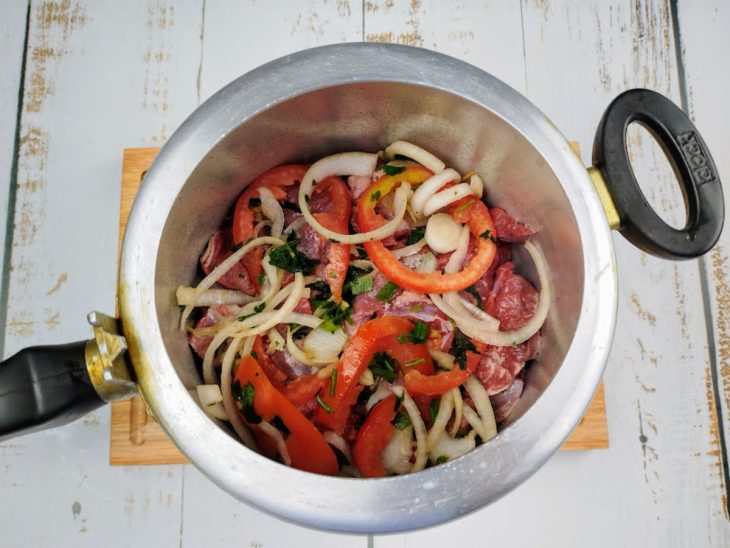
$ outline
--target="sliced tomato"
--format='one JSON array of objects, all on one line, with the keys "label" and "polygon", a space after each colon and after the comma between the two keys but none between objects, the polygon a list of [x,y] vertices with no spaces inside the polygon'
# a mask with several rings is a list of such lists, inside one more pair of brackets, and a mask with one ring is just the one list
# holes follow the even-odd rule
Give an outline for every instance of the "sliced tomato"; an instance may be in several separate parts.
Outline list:
[{"label": "sliced tomato", "polygon": [[264,345],[262,336],[257,336],[254,342],[252,349],[258,362],[269,380],[277,389],[281,390],[287,379],[287,375],[273,363]]},{"label": "sliced tomato", "polygon": [[395,395],[391,395],[379,402],[371,409],[357,435],[353,448],[353,460],[355,465],[365,478],[385,477],[385,471],[381,461],[381,454],[392,438],[395,428],[392,423],[396,413],[395,405],[396,399]]},{"label": "sliced tomato", "polygon": [[300,376],[288,383],[282,390],[282,394],[293,404],[298,408],[315,398],[317,393],[325,389],[329,383],[328,377],[320,378],[317,372]]},{"label": "sliced tomato", "polygon": [[439,396],[454,388],[461,386],[474,372],[482,356],[475,353],[467,352],[465,369],[460,369],[456,363],[454,367],[451,371],[430,375],[425,375],[418,371],[412,371],[407,373],[405,377],[405,387],[409,394],[416,396]]},{"label": "sliced tomato", "polygon": [[[271,169],[258,176],[246,188],[240,196],[234,209],[232,228],[233,244],[245,243],[253,236],[254,222],[254,212],[249,203],[251,199],[259,197],[259,189],[263,187],[268,188],[277,200],[282,201],[286,196],[286,187],[299,183],[310,166],[302,164],[285,164]],[[261,263],[265,251],[260,247],[255,247],[242,260],[251,281],[258,291],[260,287],[258,279],[262,271]]]},{"label": "sliced tomato", "polygon": [[317,428],[280,392],[272,384],[257,361],[250,354],[239,361],[234,371],[234,379],[240,383],[241,387],[251,384],[254,390],[253,403],[253,411],[264,420],[271,421],[277,416],[289,431],[285,441],[292,466],[299,469],[320,474],[333,475],[338,474],[338,466],[335,454]]}]

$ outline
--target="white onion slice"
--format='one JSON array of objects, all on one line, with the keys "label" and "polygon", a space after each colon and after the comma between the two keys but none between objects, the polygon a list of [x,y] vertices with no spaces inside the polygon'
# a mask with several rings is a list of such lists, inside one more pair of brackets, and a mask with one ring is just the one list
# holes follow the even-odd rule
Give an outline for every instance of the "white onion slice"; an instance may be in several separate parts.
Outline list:
[{"label": "white onion slice", "polygon": [[412,466],[410,462],[413,452],[413,427],[409,426],[401,430],[395,429],[390,441],[381,454],[381,462],[384,468],[387,473],[404,474],[411,472]]},{"label": "white onion slice", "polygon": [[358,383],[364,386],[373,386],[375,383],[375,379],[373,374],[370,369],[365,369],[362,373],[358,381]]},{"label": "white onion slice", "polygon": [[365,242],[379,240],[391,235],[396,231],[405,213],[410,188],[408,184],[404,183],[396,190],[394,202],[394,218],[373,231],[348,235],[339,233],[326,228],[315,219],[309,209],[307,200],[311,195],[314,181],[318,181],[334,175],[372,175],[377,161],[377,155],[359,152],[350,152],[333,155],[323,158],[312,165],[305,175],[300,185],[298,202],[303,215],[309,224],[316,232],[334,242],[349,244],[360,244]]},{"label": "white onion slice", "polygon": [[453,394],[449,391],[442,396],[439,403],[439,410],[429,431],[427,437],[427,449],[430,452],[436,442],[445,431],[448,422],[451,417],[453,410]]},{"label": "white onion slice", "polygon": [[368,399],[365,406],[367,413],[379,402],[387,397],[392,393],[391,386],[386,383],[381,381],[378,385],[377,389],[372,393]]},{"label": "white onion slice", "polygon": [[472,174],[469,181],[469,185],[473,193],[477,198],[481,199],[483,195],[484,191],[484,184],[482,178],[477,174]]},{"label": "white onion slice", "polygon": [[181,306],[189,306],[198,307],[222,305],[237,305],[246,304],[255,300],[255,297],[246,294],[238,290],[211,288],[203,292],[195,299],[196,293],[195,288],[184,286],[179,286],[176,292],[177,304]]},{"label": "white onion slice", "polygon": [[303,351],[294,341],[291,334],[291,329],[287,328],[286,346],[287,350],[292,356],[296,360],[305,365],[312,367],[320,367],[331,363],[335,360],[318,358],[313,356],[307,352]]},{"label": "white onion slice", "polygon": [[280,350],[283,350],[286,344],[285,340],[276,328],[272,328],[267,332],[268,340],[267,352],[270,354]]},{"label": "white onion slice", "polygon": [[335,431],[328,430],[323,433],[323,436],[328,444],[333,446],[339,450],[345,457],[348,461],[348,462],[352,463],[352,455],[350,447],[346,440],[339,435]]},{"label": "white onion slice", "polygon": [[263,228],[267,227],[271,227],[272,225],[271,221],[267,220],[263,220],[256,224],[253,231],[253,236],[257,238],[259,233]]},{"label": "white onion slice", "polygon": [[250,449],[257,450],[257,445],[253,436],[244,422],[239,413],[237,405],[232,395],[231,382],[232,365],[242,340],[241,336],[232,340],[223,358],[221,377],[221,388],[224,407],[229,420],[235,431],[244,444]]},{"label": "white onion slice", "polygon": [[488,394],[481,382],[472,375],[467,380],[464,385],[465,388],[471,397],[480,416],[483,424],[484,431],[486,436],[482,436],[484,443],[497,435],[497,428],[493,411]]},{"label": "white onion slice", "polygon": [[431,348],[429,345],[428,350],[433,360],[437,363],[437,365],[443,369],[449,370],[453,369],[453,365],[455,361],[454,356],[450,354],[437,349]]},{"label": "white onion slice", "polygon": [[452,437],[456,435],[460,428],[462,418],[464,402],[459,388],[455,386],[451,391],[454,407],[454,421],[451,429],[448,434]]},{"label": "white onion slice", "polygon": [[468,434],[461,438],[454,438],[449,436],[446,432],[442,432],[440,436],[435,441],[429,452],[429,457],[432,463],[436,463],[438,459],[446,457],[446,462],[453,460],[473,450],[476,446],[475,439],[477,432],[473,430]]},{"label": "white onion slice", "polygon": [[446,184],[452,181],[461,181],[461,175],[453,169],[449,168],[432,176],[422,183],[415,191],[411,198],[410,203],[413,213],[417,217],[422,217],[424,208],[429,199],[442,187]]},{"label": "white onion slice", "polygon": [[217,384],[201,384],[196,387],[197,396],[201,407],[206,413],[215,418],[222,420],[228,420],[228,417],[222,404],[223,398],[220,388]]},{"label": "white onion slice", "polygon": [[[462,331],[469,336],[473,337],[472,333],[479,332],[483,333],[482,337],[495,335],[500,332],[497,331],[499,324],[496,320],[490,321],[477,319],[465,310],[457,294],[447,294],[443,295],[433,294],[429,294],[429,296],[436,307],[453,320]],[[459,307],[452,306],[445,301],[446,297]]]},{"label": "white onion slice", "polygon": [[[193,301],[196,302],[198,298],[232,268],[247,253],[254,248],[263,245],[282,245],[285,243],[280,239],[267,236],[254,239],[243,246],[235,252],[220,264],[196,286]],[[180,329],[183,330],[193,307],[189,305],[185,307],[181,316]]]},{"label": "white onion slice", "polygon": [[[453,217],[444,213],[439,213],[429,217],[426,227],[425,234],[425,240],[433,251],[437,253],[448,253],[456,250],[462,239],[461,237],[463,230],[461,225],[455,221]],[[467,231],[467,245],[468,243],[468,229],[464,227]]]},{"label": "white onion slice", "polygon": [[435,272],[437,264],[437,259],[433,254],[429,252],[422,255],[420,259],[419,265],[417,266],[416,271],[426,273]]},{"label": "white onion slice", "polygon": [[291,460],[285,441],[281,432],[269,422],[262,420],[258,425],[261,431],[270,436],[275,441],[277,450],[282,459],[283,463],[289,467],[291,464]]},{"label": "white onion slice", "polygon": [[413,255],[421,250],[425,246],[427,242],[425,238],[423,238],[415,243],[405,247],[391,251],[392,255],[397,258],[401,258]]},{"label": "white onion slice", "polygon": [[454,273],[461,271],[463,267],[463,263],[466,257],[468,251],[469,237],[470,233],[468,227],[464,225],[461,229],[456,247],[453,254],[450,257],[444,268],[444,272],[447,274]]},{"label": "white onion slice", "polygon": [[423,208],[423,215],[427,217],[439,210],[463,198],[474,195],[469,185],[465,183],[460,183],[439,192],[430,197]]},{"label": "white onion slice", "polygon": [[484,439],[488,435],[484,427],[484,423],[479,415],[473,408],[466,404],[464,404],[462,410],[463,415],[471,427]]},{"label": "white onion slice", "polygon": [[403,397],[403,404],[409,416],[415,432],[416,440],[415,460],[410,472],[416,472],[422,470],[425,466],[428,458],[427,449],[427,431],[419,410],[412,398],[404,388],[400,386],[392,386],[391,390],[398,397]]},{"label": "white onion slice", "polygon": [[333,333],[321,328],[318,328],[311,331],[303,340],[301,347],[305,354],[317,362],[317,365],[328,364],[337,361],[340,354],[344,348],[347,341],[347,334],[341,329],[336,329]]},{"label": "white onion slice", "polygon": [[445,170],[445,164],[435,156],[429,152],[418,146],[409,142],[399,140],[394,142],[385,149],[385,154],[387,158],[392,158],[398,155],[411,159],[419,163],[433,172],[437,174]]},{"label": "white onion slice", "polygon": [[261,201],[261,210],[266,217],[271,220],[271,236],[276,237],[280,237],[281,236],[284,224],[284,214],[281,206],[269,189],[265,187],[261,187],[259,190],[259,194]]}]

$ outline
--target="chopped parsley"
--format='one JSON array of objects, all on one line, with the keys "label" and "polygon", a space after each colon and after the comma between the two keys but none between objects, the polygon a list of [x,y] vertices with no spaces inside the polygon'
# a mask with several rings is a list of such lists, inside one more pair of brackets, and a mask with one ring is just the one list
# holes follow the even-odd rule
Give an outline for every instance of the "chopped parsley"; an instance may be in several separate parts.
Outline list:
[{"label": "chopped parsley", "polygon": [[480,308],[482,307],[482,299],[480,295],[477,291],[474,284],[465,289],[466,292],[470,294],[474,297],[476,301],[476,305]]},{"label": "chopped parsley", "polygon": [[482,233],[480,235],[481,238],[490,240],[494,243],[498,243],[496,239],[492,234],[491,230],[487,229]]},{"label": "chopped parsley", "polygon": [[432,424],[435,420],[439,410],[440,404],[440,399],[433,399],[430,404],[429,407],[429,419]]},{"label": "chopped parsley", "polygon": [[364,249],[364,248],[359,247],[355,247],[356,252],[359,259],[367,259],[368,257],[367,253]]},{"label": "chopped parsley", "polygon": [[417,343],[422,343],[426,341],[428,337],[428,333],[429,329],[427,324],[421,321],[416,321],[413,329],[409,332],[402,334],[397,337],[397,341],[402,344],[410,342]]},{"label": "chopped parsley", "polygon": [[239,242],[231,247],[230,250],[234,253],[239,250],[243,247],[243,242]]},{"label": "chopped parsley", "polygon": [[352,281],[350,285],[350,290],[353,296],[361,294],[367,292],[371,290],[373,285],[373,279],[370,277],[361,277]]},{"label": "chopped parsley", "polygon": [[452,344],[451,353],[455,356],[455,360],[459,365],[460,369],[464,370],[466,367],[466,355],[467,351],[476,352],[476,348],[474,344],[458,330],[456,330],[454,340]]},{"label": "chopped parsley", "polygon": [[449,460],[448,456],[444,455],[440,455],[436,460],[434,464],[438,465],[441,464],[445,463]]},{"label": "chopped parsley", "polygon": [[425,227],[417,227],[412,230],[406,240],[406,245],[411,245],[416,243],[423,239],[425,235]]},{"label": "chopped parsley", "polygon": [[259,198],[255,198],[255,197],[249,199],[249,203],[248,204],[250,208],[258,207],[261,206],[261,199]]},{"label": "chopped parsley", "polygon": [[245,420],[251,424],[257,424],[261,422],[261,418],[256,413],[254,409],[255,388],[249,381],[243,388],[237,379],[232,386],[232,394],[235,400],[238,401],[240,410]]},{"label": "chopped parsley", "polygon": [[407,428],[412,425],[411,421],[406,411],[399,411],[391,422],[394,427],[399,430],[403,430]]},{"label": "chopped parsley", "polygon": [[266,278],[267,277],[265,272],[263,270],[259,275],[257,279],[259,286],[263,285],[264,281]]},{"label": "chopped parsley", "polygon": [[306,274],[310,274],[319,261],[315,259],[311,259],[306,255],[300,251],[296,247],[299,242],[297,235],[292,230],[287,237],[287,241],[285,244],[275,248],[270,252],[269,263],[274,266],[278,267],[293,273],[300,272]]},{"label": "chopped parsley", "polygon": [[386,164],[381,167],[381,168],[384,173],[390,176],[398,175],[404,171],[405,171],[405,167],[399,166],[393,166]]},{"label": "chopped parsley", "polygon": [[287,209],[293,211],[297,213],[301,213],[301,209],[299,208],[298,204],[290,202],[284,201],[285,202],[280,202],[280,204],[283,209]]},{"label": "chopped parsley", "polygon": [[398,410],[404,399],[404,392],[401,392],[401,394],[396,396],[396,399],[394,405],[394,411],[398,411]]},{"label": "chopped parsley", "polygon": [[366,279],[363,277],[371,271],[371,269],[358,268],[350,265],[348,269],[342,292],[343,298],[349,301],[358,294],[364,293],[372,289],[372,278]]},{"label": "chopped parsley", "polygon": [[329,414],[332,414],[333,412],[332,408],[322,399],[320,395],[317,395],[315,399],[317,403],[323,410]]},{"label": "chopped parsley", "polygon": [[338,372],[337,368],[333,368],[330,377],[329,395],[334,398],[336,386],[338,374]]},{"label": "chopped parsley", "polygon": [[250,353],[250,354],[254,359],[258,360],[258,356],[256,352],[257,351],[252,350]]},{"label": "chopped parsley", "polygon": [[353,323],[350,317],[353,309],[344,301],[337,303],[331,300],[327,300],[318,305],[317,309],[323,309],[325,313],[321,316],[322,322],[319,327],[333,333],[339,328],[343,326],[344,322]]},{"label": "chopped parsley", "polygon": [[376,190],[375,192],[371,194],[370,199],[371,197],[371,201],[375,202],[379,200],[381,198],[381,194],[382,195],[380,190]]},{"label": "chopped parsley", "polygon": [[282,420],[279,416],[275,416],[271,419],[270,423],[279,430],[285,435],[289,435],[290,431]]},{"label": "chopped parsley", "polygon": [[252,313],[240,316],[236,319],[239,321],[244,321],[244,320],[253,316],[263,311],[265,307],[265,303],[261,303],[255,306]]},{"label": "chopped parsley", "polygon": [[376,294],[376,299],[384,303],[388,303],[392,300],[399,288],[397,285],[392,282],[388,281]]},{"label": "chopped parsley", "polygon": [[392,357],[390,357],[387,353],[381,352],[374,355],[368,367],[370,369],[374,376],[382,378],[389,382],[395,381],[397,377],[397,373],[396,366]]}]

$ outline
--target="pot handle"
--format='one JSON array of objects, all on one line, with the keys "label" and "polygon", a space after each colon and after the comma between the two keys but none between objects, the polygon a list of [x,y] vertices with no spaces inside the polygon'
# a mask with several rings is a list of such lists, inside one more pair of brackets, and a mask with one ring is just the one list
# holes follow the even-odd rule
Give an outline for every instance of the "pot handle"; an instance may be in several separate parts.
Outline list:
[{"label": "pot handle", "polygon": [[67,424],[112,400],[130,396],[137,391],[124,358],[127,342],[117,332],[116,319],[94,312],[88,318],[94,331],[95,339],[56,346],[40,346],[23,349],[0,364],[0,441],[20,435]]},{"label": "pot handle", "polygon": [[[724,222],[724,202],[720,179],[709,151],[698,130],[681,109],[664,96],[648,89],[631,89],[616,97],[606,110],[599,124],[594,141],[593,158],[594,167],[589,170],[601,193],[601,183],[605,184],[611,204],[606,208],[611,222],[611,212],[618,217],[611,224],[636,246],[657,256],[670,259],[689,259],[701,256],[711,249],[719,238]],[[673,166],[684,196],[687,209],[687,222],[684,228],[676,229],[665,223],[648,203],[635,178],[628,154],[626,139],[627,127],[637,121],[650,132],[663,149]]]}]

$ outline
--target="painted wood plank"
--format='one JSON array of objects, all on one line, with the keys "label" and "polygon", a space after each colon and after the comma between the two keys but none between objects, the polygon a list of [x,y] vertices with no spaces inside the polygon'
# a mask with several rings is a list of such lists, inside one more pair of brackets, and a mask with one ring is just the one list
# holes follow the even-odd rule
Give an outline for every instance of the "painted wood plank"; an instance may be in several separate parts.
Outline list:
[{"label": "painted wood plank", "polygon": [[[726,92],[730,87],[730,68],[727,62],[727,54],[730,50],[730,4],[719,0],[702,3],[701,7],[694,3],[678,2],[678,26],[686,79],[686,106],[714,157],[719,174],[725,185],[725,211],[730,213],[730,159],[726,152],[730,147],[730,138],[727,131],[727,122],[730,118],[730,109]],[[720,451],[724,441],[724,468],[721,472],[718,460],[716,474],[718,483],[724,483],[725,495],[724,501],[726,524],[730,528],[730,478],[728,473],[730,429],[730,272],[730,232],[727,225],[718,244],[704,261],[703,270],[707,280],[710,304],[715,374],[713,387],[708,385],[708,407],[710,397],[709,390],[714,387],[715,403],[718,408],[721,430],[713,431],[713,446],[710,451],[715,455]]]},{"label": "painted wood plank", "polygon": [[[611,448],[604,452],[556,455],[536,476],[496,505],[449,525],[414,534],[375,538],[376,547],[439,546],[458,538],[465,546],[487,538],[495,545],[526,546],[603,546],[728,545],[728,528],[723,512],[723,491],[718,480],[719,456],[713,430],[716,413],[708,404],[706,384],[710,374],[697,261],[675,264],[648,257],[615,235],[620,281],[619,313],[615,340],[605,376]],[[598,1],[577,3],[566,1],[522,2],[528,95],[564,133],[589,144],[604,108],[619,91],[634,86],[650,87],[680,100],[669,3],[648,1],[612,5]],[[672,223],[680,223],[683,204],[657,147],[648,142],[640,132],[631,131],[631,149],[644,192]]]},{"label": "painted wood plank", "polygon": [[[197,104],[195,85],[199,54],[202,1],[170,2],[158,0],[131,3],[62,0],[33,2],[22,118],[17,200],[8,303],[7,353],[31,344],[60,342],[89,337],[90,332],[84,317],[89,310],[114,311],[121,152],[126,144],[160,144]],[[3,546],[179,545],[183,472],[179,467],[115,468],[108,467],[109,409],[104,409],[66,427],[0,444]]]}]

